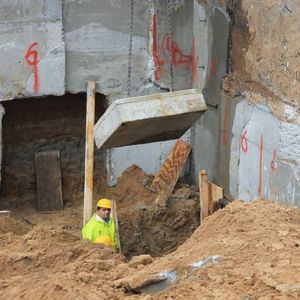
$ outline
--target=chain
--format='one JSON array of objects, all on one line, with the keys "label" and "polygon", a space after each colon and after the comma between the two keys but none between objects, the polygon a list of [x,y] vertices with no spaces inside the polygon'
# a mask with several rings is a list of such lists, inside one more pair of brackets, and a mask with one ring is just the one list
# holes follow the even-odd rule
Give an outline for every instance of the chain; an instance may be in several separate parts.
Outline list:
[{"label": "chain", "polygon": [[134,0],[129,0],[131,1],[130,6],[130,18],[129,33],[128,52],[128,68],[127,87],[127,94],[128,98],[130,96],[131,82],[132,61],[132,49],[133,31],[133,26],[134,8]]},{"label": "chain", "polygon": [[167,9],[168,30],[168,43],[169,41],[168,48],[169,55],[170,81],[170,91],[172,92],[174,89],[174,75],[173,56],[173,38],[172,33],[171,18],[171,14],[172,6],[174,5],[173,0],[168,0]]},{"label": "chain", "polygon": [[177,11],[179,8],[185,4],[185,0],[172,0],[172,2],[171,7]]}]

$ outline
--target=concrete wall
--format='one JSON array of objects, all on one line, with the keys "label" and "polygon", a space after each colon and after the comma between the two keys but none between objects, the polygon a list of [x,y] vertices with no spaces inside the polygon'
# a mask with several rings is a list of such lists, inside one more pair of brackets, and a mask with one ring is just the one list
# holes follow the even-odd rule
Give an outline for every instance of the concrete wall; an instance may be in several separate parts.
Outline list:
[{"label": "concrete wall", "polygon": [[0,22],[0,55],[1,59],[0,78],[0,101],[24,97],[47,95],[62,95],[65,91],[65,46],[63,38],[62,17],[62,5],[61,0],[42,1],[36,0],[26,0],[22,1],[14,0],[2,0],[0,4],[1,17]]},{"label": "concrete wall", "polygon": [[[66,46],[66,64],[67,90],[73,93],[86,90],[86,82],[89,80],[95,80],[97,85],[97,91],[107,96],[112,100],[117,97],[122,97],[126,95],[129,28],[130,0],[118,0],[112,1],[108,0],[100,1],[96,0],[86,1],[70,0],[72,1],[64,1],[63,18]],[[147,79],[148,53],[148,1],[135,1],[134,29],[133,46],[132,71],[132,95],[139,94],[141,87],[145,86]]]},{"label": "concrete wall", "polygon": [[[4,66],[0,71],[0,100],[62,94],[66,92],[78,93],[86,91],[86,81],[95,80],[97,84],[97,91],[106,95],[110,103],[126,95],[128,60],[129,16],[130,0],[99,1],[57,0],[42,1],[28,0],[22,2],[15,0],[2,2],[0,7],[3,14],[0,31],[0,52],[5,59]],[[170,76],[169,67],[167,2],[135,1],[134,14],[133,46],[131,92],[131,96],[162,92],[166,92],[165,88],[170,88]],[[174,45],[173,45],[175,89],[191,88],[197,74],[197,58],[195,54],[195,43],[192,29],[194,19],[185,17],[193,14],[193,1],[187,1],[176,10],[172,10],[171,17]],[[114,184],[118,176],[131,164],[137,163],[148,173],[155,173],[173,146],[173,141],[135,147],[126,147],[99,153],[101,157],[106,157],[109,184]],[[42,126],[48,126],[46,119]],[[145,160],[145,153],[150,153]],[[46,101],[52,101],[49,97]]]},{"label": "concrete wall", "polygon": [[239,198],[249,201],[257,197],[270,198],[286,205],[300,207],[299,186],[300,182],[299,173],[299,123],[299,92],[298,72],[299,62],[296,44],[298,33],[295,28],[299,27],[299,20],[296,13],[300,8],[299,1],[268,0],[264,1],[246,1],[238,2],[224,1],[234,22],[231,38],[231,62],[229,76],[223,82],[223,91],[220,104],[220,182],[225,188],[226,195],[230,198]]},{"label": "concrete wall", "polygon": [[[291,37],[296,33],[292,29],[297,21],[294,14],[300,6],[294,1],[288,3],[278,0],[282,5],[274,6],[270,0],[265,3],[257,2],[257,6],[253,6],[251,1],[244,1],[238,5],[228,6],[234,19],[234,25],[232,33],[231,72],[228,79],[224,80],[221,88],[222,77],[226,74],[225,69],[214,72],[214,49],[208,49],[206,80],[204,84],[204,92],[210,109],[200,121],[194,126],[192,135],[193,147],[192,175],[196,183],[199,170],[203,168],[208,170],[210,179],[224,187],[226,197],[233,199],[239,198],[249,202],[257,197],[269,198],[286,205],[300,207],[300,200],[299,153],[300,149],[299,136],[300,125],[298,99],[295,95],[295,86],[297,86],[297,76],[293,72],[298,62],[292,55],[293,51],[292,42],[285,33],[278,31],[274,23],[279,19],[282,24],[290,24],[289,31]],[[205,1],[198,1],[195,8],[199,10],[199,16],[206,15],[210,21],[201,26],[207,31],[208,46],[213,45],[221,48],[220,44],[213,44],[214,33],[220,26],[221,17],[216,21],[216,17],[210,18],[211,12],[217,9],[223,11],[217,2],[205,4]],[[290,84],[283,86],[287,81],[285,76],[277,76],[281,67],[281,75],[286,74]],[[267,13],[261,6],[272,7],[271,11]],[[285,39],[280,38],[273,40],[273,37],[279,35]],[[271,55],[262,55],[262,49]],[[293,64],[289,68],[288,58]],[[225,64],[218,64],[219,68]]]},{"label": "concrete wall", "polygon": [[[248,201],[258,197],[270,198],[287,205],[296,206],[300,207],[300,191],[299,180],[300,168],[299,164],[300,142],[300,128],[299,123],[294,125],[291,121],[299,122],[299,116],[292,106],[286,105],[285,109],[287,120],[279,120],[267,104],[254,104],[249,97],[256,95],[247,94],[246,96],[234,98],[235,104],[231,106],[227,113],[230,111],[231,124],[225,122],[222,126],[222,134],[223,140],[227,139],[227,143],[221,146],[221,180],[227,194],[234,198],[242,199]],[[222,109],[224,114],[226,109]]]},{"label": "concrete wall", "polygon": [[[297,47],[292,47],[297,35],[296,27],[298,20],[295,13],[300,7],[296,0],[286,1],[276,0],[277,6],[272,5],[272,1],[255,1],[255,7],[250,0],[241,2],[196,0],[182,2],[178,9],[172,12],[174,81],[175,89],[184,89],[194,87],[203,88],[209,110],[193,127],[187,138],[192,142],[191,169],[192,181],[197,184],[199,169],[207,169],[210,180],[223,185],[228,198],[242,198],[247,201],[259,196],[270,197],[286,204],[299,206],[299,182],[300,178],[299,143],[298,86],[299,80]],[[19,1],[15,0],[7,1],[3,0],[0,5],[2,17],[0,23],[0,101],[21,98],[71,93],[86,92],[86,80],[96,80],[97,91],[107,96],[110,103],[126,95],[130,0],[99,1],[57,0],[42,1],[32,0]],[[166,1],[144,1],[135,1],[131,96],[161,92],[166,92],[170,85],[168,25]],[[131,164],[139,164],[146,173],[155,173],[174,144],[170,141],[152,144],[119,148],[99,153],[99,161],[106,162],[109,185],[115,184],[118,176]],[[229,84],[221,87],[222,81],[228,70],[228,42],[230,20],[226,12],[226,6],[233,20]],[[276,30],[276,19],[287,29],[288,33]],[[262,10],[262,4],[270,10]]]},{"label": "concrete wall", "polygon": [[[146,13],[143,26],[147,26],[146,42],[150,44],[147,53],[148,68],[144,76],[147,76],[148,85],[143,86],[141,82],[137,93],[141,95],[146,93],[163,92],[170,87],[169,41],[168,36],[168,22],[167,1],[152,1],[148,1],[147,5],[148,16]],[[193,1],[186,1],[184,5],[179,7],[177,11],[171,10],[171,19],[173,38],[173,56],[174,84],[175,90],[191,88],[196,80],[199,60],[196,54],[196,48],[195,39],[193,35],[193,17],[186,19],[186,15],[193,16]],[[143,145],[123,147],[112,149],[107,151],[107,161],[108,183],[110,186],[117,184],[117,179],[127,167],[133,164],[140,166],[146,173],[154,175],[157,172],[174,145],[176,141],[168,141]],[[182,175],[186,175],[189,171],[190,162],[187,162],[186,167]],[[190,137],[189,131],[182,139],[189,141]],[[163,90],[158,90],[160,86]]]},{"label": "concrete wall", "polygon": [[192,153],[191,176],[194,183],[198,184],[200,170],[204,169],[208,172],[208,176],[210,180],[216,183],[220,183],[220,160],[219,156],[220,146],[220,104],[222,100],[221,88],[222,82],[222,78],[226,75],[228,60],[228,45],[230,20],[225,10],[220,7],[216,2],[213,6],[212,3],[204,4],[200,1],[194,1],[194,21],[193,30],[196,41],[196,54],[198,62],[196,81],[193,83],[194,87],[202,88],[203,92],[208,108],[208,110],[202,118],[193,126],[191,138],[193,147]]}]

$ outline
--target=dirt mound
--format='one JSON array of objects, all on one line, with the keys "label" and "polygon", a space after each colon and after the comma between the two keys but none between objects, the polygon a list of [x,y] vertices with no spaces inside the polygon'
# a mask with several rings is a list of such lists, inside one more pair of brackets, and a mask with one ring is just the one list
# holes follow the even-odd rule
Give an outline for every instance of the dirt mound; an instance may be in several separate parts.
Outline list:
[{"label": "dirt mound", "polygon": [[32,226],[22,220],[17,220],[8,216],[3,216],[5,217],[0,217],[0,234],[9,233],[7,232],[13,233],[18,235],[22,235],[28,232],[32,227]]},{"label": "dirt mound", "polygon": [[[229,299],[257,299],[261,297],[279,299],[298,299],[300,295],[300,211],[283,208],[269,201],[259,200],[251,203],[235,201],[207,218],[188,240],[173,252],[160,258],[152,258],[146,255],[134,257],[129,262],[121,255],[114,253],[111,249],[84,241],[76,235],[60,226],[56,227],[43,225],[34,227],[27,233],[19,236],[12,233],[0,234],[0,294],[3,299],[76,299],[187,299],[206,298]],[[153,295],[146,294],[157,290],[159,291]],[[166,279],[165,284],[161,284],[162,277]],[[155,282],[154,286],[148,284]]]},{"label": "dirt mound", "polygon": [[[154,262],[147,270],[140,271],[133,275],[118,281],[116,285],[129,290],[142,291],[151,281],[155,282],[162,278],[169,278],[173,276],[172,285],[167,289],[155,295],[155,299],[195,299],[196,295],[201,295],[201,298],[234,299],[256,299],[265,295],[276,298],[288,297],[292,299],[299,299],[300,293],[300,214],[298,210],[282,208],[269,201],[259,200],[252,203],[246,203],[239,201],[234,202],[224,209],[219,211],[207,218],[204,222],[187,241],[174,252]],[[154,284],[152,290],[156,289]]]},{"label": "dirt mound", "polygon": [[[2,242],[0,245],[0,293],[2,299],[17,299],[21,298],[30,299],[59,299],[63,297],[65,299],[86,299],[87,293],[90,294],[89,299],[99,298],[104,296],[104,298],[118,294],[118,290],[113,293],[104,287],[111,278],[109,270],[123,262],[123,258],[119,255],[114,253],[112,249],[106,248],[100,245],[96,245],[82,240],[68,231],[58,228],[43,225],[35,227],[28,233],[18,237],[14,234],[7,240],[7,234],[0,236]],[[89,290],[88,283],[93,287],[93,291]]]},{"label": "dirt mound", "polygon": [[112,189],[113,194],[113,198],[117,201],[118,213],[127,212],[129,208],[141,208],[154,206],[153,205],[155,198],[155,194],[148,189],[147,188],[151,183],[153,179],[153,176],[150,176],[144,173],[141,168],[135,165],[132,165],[124,171],[118,181],[116,188]]},{"label": "dirt mound", "polygon": [[114,198],[117,204],[121,241],[123,252],[126,256],[131,257],[136,255],[149,253],[153,256],[160,256],[174,250],[188,238],[199,225],[199,194],[196,187],[190,186],[186,184],[178,183],[167,202],[165,207],[159,207],[155,205],[156,194],[150,191],[148,187],[153,180],[153,176],[148,176],[137,166],[131,166],[122,175],[119,179],[117,187],[112,190]]}]

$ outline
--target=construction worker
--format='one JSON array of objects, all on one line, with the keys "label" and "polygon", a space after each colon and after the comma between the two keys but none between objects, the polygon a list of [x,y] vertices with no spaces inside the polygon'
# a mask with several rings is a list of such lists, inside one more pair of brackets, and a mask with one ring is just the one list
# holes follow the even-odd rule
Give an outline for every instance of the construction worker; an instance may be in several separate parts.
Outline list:
[{"label": "construction worker", "polygon": [[83,239],[87,239],[94,243],[98,243],[110,246],[115,250],[118,251],[119,247],[119,243],[118,239],[116,235],[116,227],[115,220],[110,216],[111,212],[111,200],[104,198],[98,200],[96,213],[92,216],[88,223],[84,225],[82,229],[82,233]]}]

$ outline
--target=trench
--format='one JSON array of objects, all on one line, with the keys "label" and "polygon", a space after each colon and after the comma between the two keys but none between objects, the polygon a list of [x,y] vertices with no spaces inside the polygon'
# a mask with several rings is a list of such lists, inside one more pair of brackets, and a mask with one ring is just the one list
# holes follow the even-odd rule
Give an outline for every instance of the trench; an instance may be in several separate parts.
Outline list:
[{"label": "trench", "polygon": [[125,256],[130,257],[143,254],[149,254],[153,257],[157,257],[172,252],[181,244],[185,242],[199,225],[199,206],[196,201],[187,199],[174,199],[165,207],[142,208],[135,210],[128,210],[127,214],[122,214],[119,219],[120,227],[120,236],[122,247],[122,251]]},{"label": "trench", "polygon": [[133,165],[126,170],[118,180],[117,186],[111,189],[110,194],[116,201],[117,206],[121,245],[123,254],[129,258],[133,256],[144,254],[149,254],[154,257],[161,256],[167,253],[174,251],[177,247],[188,239],[199,225],[200,221],[199,194],[198,187],[188,184],[188,180],[183,178],[178,181],[173,192],[166,202],[164,206],[159,206],[155,205],[156,194],[152,192],[147,188],[153,179],[153,176],[146,174],[137,166]]}]

